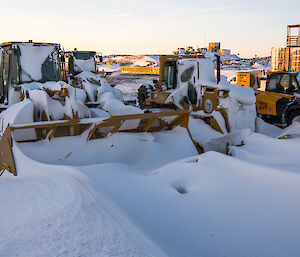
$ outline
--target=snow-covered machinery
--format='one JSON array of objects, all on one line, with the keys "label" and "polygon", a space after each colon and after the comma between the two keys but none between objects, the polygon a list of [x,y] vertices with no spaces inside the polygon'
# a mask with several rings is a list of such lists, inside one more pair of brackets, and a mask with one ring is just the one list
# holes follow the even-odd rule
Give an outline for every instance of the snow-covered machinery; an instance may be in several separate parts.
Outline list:
[{"label": "snow-covered machinery", "polygon": [[188,129],[189,115],[187,111],[156,113],[145,113],[138,107],[125,105],[122,100],[121,92],[108,84],[106,79],[91,71],[83,71],[75,76],[80,85],[71,85],[61,80],[62,74],[59,44],[25,42],[27,43],[14,42],[1,44],[0,72],[1,76],[0,88],[1,93],[2,109],[6,109],[0,115],[0,168],[9,171],[15,175],[17,174],[12,148],[13,142],[30,142],[40,140],[50,140],[54,137],[81,136],[89,140],[103,138],[117,132],[153,132],[180,126]]},{"label": "snow-covered machinery", "polygon": [[215,129],[223,133],[225,133],[240,129],[249,128],[253,131],[255,130],[255,120],[256,116],[255,101],[255,96],[252,88],[240,87],[229,83],[226,78],[220,75],[220,68],[217,69],[217,79],[215,75],[213,60],[202,56],[182,56],[173,55],[169,56],[160,56],[160,68],[159,81],[154,81],[154,85],[143,85],[139,88],[138,95],[139,105],[141,109],[149,109],[159,107],[179,109],[189,109],[193,116],[204,120]]},{"label": "snow-covered machinery", "polygon": [[0,44],[0,102],[3,104],[10,105],[20,101],[21,86],[20,85],[32,82],[38,82],[43,83],[48,81],[55,82],[61,80],[61,70],[59,54],[60,54],[60,45],[52,43],[34,43],[30,41],[28,42],[9,42]]},{"label": "snow-covered machinery", "polygon": [[75,49],[74,51],[68,51],[64,52],[64,68],[66,71],[67,78],[66,82],[69,79],[74,79],[74,77],[82,72],[92,72],[96,73],[96,52],[94,51],[79,51]]}]

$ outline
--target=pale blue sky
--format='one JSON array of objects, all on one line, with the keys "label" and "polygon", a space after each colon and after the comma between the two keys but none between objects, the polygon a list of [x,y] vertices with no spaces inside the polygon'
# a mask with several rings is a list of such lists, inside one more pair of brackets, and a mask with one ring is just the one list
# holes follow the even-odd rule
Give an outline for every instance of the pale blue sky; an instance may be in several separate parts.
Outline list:
[{"label": "pale blue sky", "polygon": [[192,0],[188,1],[172,0],[154,0],[150,1],[126,0],[103,1],[81,0],[56,0],[48,1],[26,0],[16,0],[12,1],[1,1],[1,26],[0,41],[26,41],[30,39],[37,41],[57,42],[62,44],[67,51],[76,47],[80,50],[94,50],[107,54],[117,53],[132,54],[170,53],[178,47],[184,47],[188,45],[203,47],[209,42],[220,41],[222,48],[231,49],[233,53],[238,53],[243,57],[249,57],[255,54],[262,56],[270,54],[271,47],[285,46],[286,24],[299,24],[300,0],[277,1],[260,1],[256,0],[248,1],[229,0],[225,1],[216,0],[212,1]]}]

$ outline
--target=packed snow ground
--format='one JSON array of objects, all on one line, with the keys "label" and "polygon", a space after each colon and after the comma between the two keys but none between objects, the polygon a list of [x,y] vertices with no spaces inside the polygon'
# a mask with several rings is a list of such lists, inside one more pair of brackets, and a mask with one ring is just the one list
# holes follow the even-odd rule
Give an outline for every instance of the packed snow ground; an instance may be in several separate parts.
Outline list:
[{"label": "packed snow ground", "polygon": [[[61,138],[33,143],[15,143],[13,149],[19,174],[16,178],[7,173],[0,180],[1,203],[0,208],[2,216],[0,223],[0,256],[192,256],[298,256],[300,249],[299,241],[300,235],[300,180],[298,154],[300,142],[299,138],[277,139],[283,131],[258,120],[260,132],[273,134],[273,137],[251,132],[244,140],[245,146],[230,146],[231,157],[213,151],[198,155],[185,130],[181,128],[163,132],[134,134],[118,133],[106,139],[94,140],[87,142],[85,137]],[[199,120],[191,120],[192,124],[199,123],[198,138],[205,140],[221,136]]]}]

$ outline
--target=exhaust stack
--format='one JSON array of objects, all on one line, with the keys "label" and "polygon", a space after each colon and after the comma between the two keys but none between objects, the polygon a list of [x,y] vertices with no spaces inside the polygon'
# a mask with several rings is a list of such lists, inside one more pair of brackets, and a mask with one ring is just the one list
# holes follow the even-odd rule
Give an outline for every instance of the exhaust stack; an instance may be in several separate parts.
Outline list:
[{"label": "exhaust stack", "polygon": [[218,55],[216,55],[217,61],[217,85],[220,81],[220,56]]}]

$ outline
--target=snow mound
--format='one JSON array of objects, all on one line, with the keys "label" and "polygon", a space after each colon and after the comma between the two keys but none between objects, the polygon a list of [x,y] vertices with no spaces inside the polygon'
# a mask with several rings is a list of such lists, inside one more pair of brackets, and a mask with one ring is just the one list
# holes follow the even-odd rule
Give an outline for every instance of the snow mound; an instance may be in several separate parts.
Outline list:
[{"label": "snow mound", "polygon": [[282,139],[289,138],[293,138],[300,137],[300,122],[297,122],[297,121],[293,123],[289,126],[284,129],[281,134],[280,133],[277,137]]},{"label": "snow mound", "polygon": [[34,120],[34,105],[32,101],[28,99],[25,99],[25,100],[15,104],[0,113],[0,127],[1,125],[0,132],[1,136],[2,136],[8,124],[20,124],[24,123],[33,122]]},{"label": "snow mound", "polygon": [[117,89],[113,88],[107,83],[102,83],[104,84],[100,86],[98,90],[97,97],[97,101],[102,109],[115,116],[117,115],[134,114],[139,114],[144,113],[142,110],[136,107],[128,105],[125,105],[123,101],[120,98],[120,97],[119,93],[115,93]]},{"label": "snow mound", "polygon": [[256,132],[272,137],[278,137],[278,135],[282,133],[283,129],[280,128],[274,125],[268,123],[262,120],[261,118],[257,117],[256,118],[255,124]]},{"label": "snow mound", "polygon": [[226,154],[228,154],[229,148],[231,146],[243,145],[246,137],[247,138],[251,133],[251,129],[244,129],[246,130],[234,131],[232,132],[216,138],[214,138],[206,142],[203,146],[205,152],[210,151],[214,151]]},{"label": "snow mound", "polygon": [[274,169],[294,172],[299,173],[300,161],[298,157],[299,142],[300,144],[299,138],[280,139],[274,138],[257,133],[253,133],[248,137],[244,140],[245,145],[241,146],[230,146],[230,153],[235,157],[251,163],[265,167],[269,167]]},{"label": "snow mound", "polygon": [[95,190],[95,183],[76,168],[56,165],[46,165],[27,158],[18,148],[14,147],[15,159],[19,172],[18,177],[12,179],[8,177],[2,178],[0,182],[0,191],[3,198],[1,202],[0,209],[3,218],[0,222],[1,233],[0,238],[0,256],[26,256],[30,257],[41,256],[89,256],[93,257],[106,256],[114,256],[118,257],[129,256],[138,256],[145,257],[160,256],[165,257],[164,253],[153,244],[106,196]]}]

